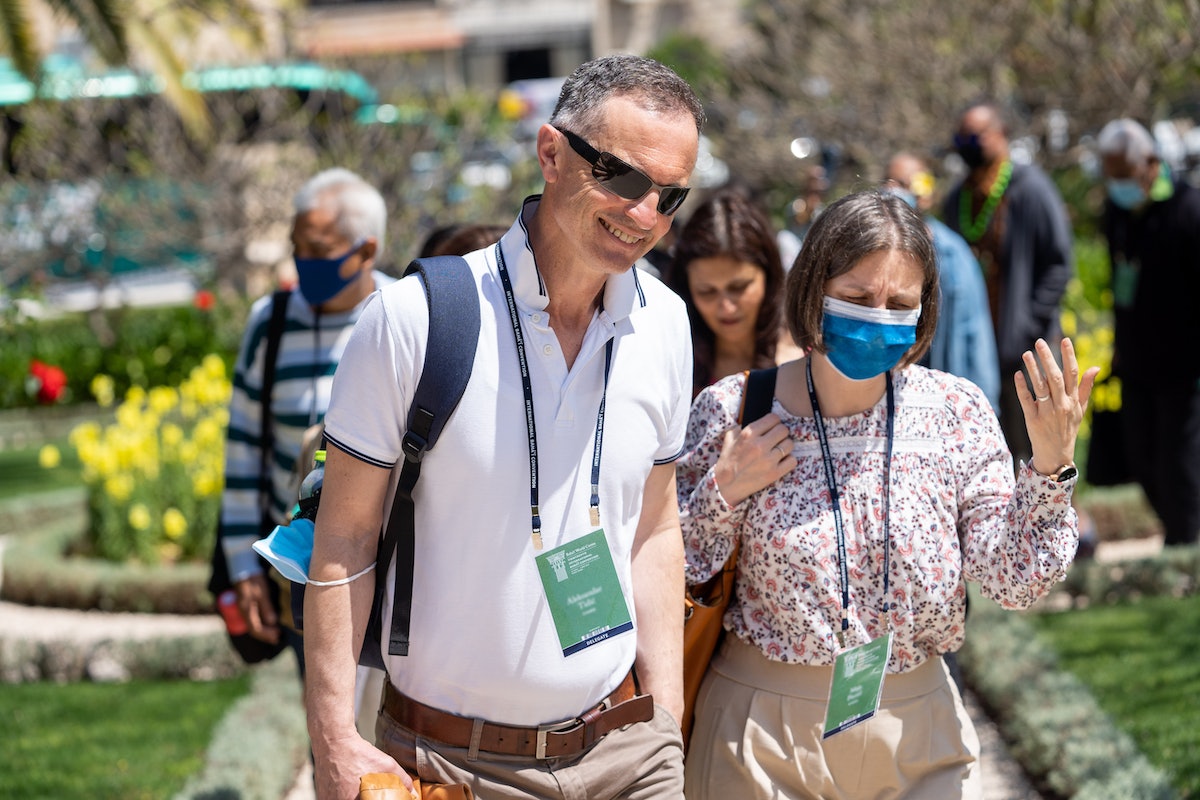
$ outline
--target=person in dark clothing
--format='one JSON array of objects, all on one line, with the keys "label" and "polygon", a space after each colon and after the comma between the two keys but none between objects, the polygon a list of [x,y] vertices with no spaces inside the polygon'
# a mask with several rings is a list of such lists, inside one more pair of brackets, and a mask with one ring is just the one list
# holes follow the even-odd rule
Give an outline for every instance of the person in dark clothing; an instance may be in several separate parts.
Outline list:
[{"label": "person in dark clothing", "polygon": [[1200,191],[1181,180],[1172,180],[1169,169],[1157,155],[1154,140],[1145,128],[1132,119],[1118,119],[1103,127],[1098,140],[1107,192],[1103,223],[1111,258],[1115,329],[1113,372],[1121,381],[1123,439],[1131,471],[1163,523],[1166,545],[1195,544],[1200,536],[1200,347],[1200,316],[1196,312],[1196,299],[1200,294]]},{"label": "person in dark clothing", "polygon": [[1059,321],[1060,302],[1073,272],[1071,227],[1060,195],[1046,174],[1035,166],[1015,164],[1010,157],[1007,128],[998,107],[987,103],[970,106],[961,117],[953,145],[970,170],[963,182],[949,193],[944,208],[944,223],[967,240],[983,270],[995,332],[1001,379],[999,419],[1016,464],[1032,457],[1011,375],[1022,368],[1021,355],[1040,338],[1052,343],[1062,339]]}]

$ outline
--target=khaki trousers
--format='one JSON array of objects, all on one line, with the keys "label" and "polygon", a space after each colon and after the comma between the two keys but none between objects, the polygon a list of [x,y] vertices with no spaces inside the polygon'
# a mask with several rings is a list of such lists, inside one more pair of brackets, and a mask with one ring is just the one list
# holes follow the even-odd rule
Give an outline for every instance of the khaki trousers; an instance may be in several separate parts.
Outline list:
[{"label": "khaki trousers", "polygon": [[683,800],[682,736],[677,721],[661,707],[657,705],[651,722],[637,723],[613,731],[579,756],[545,760],[480,752],[478,759],[469,760],[467,749],[451,747],[419,737],[381,711],[376,726],[376,746],[396,759],[398,763],[425,782],[467,783],[478,800],[522,800],[527,798],[570,800]]},{"label": "khaki trousers", "polygon": [[832,668],[787,665],[767,659],[759,650],[727,634],[698,694],[696,718],[685,766],[686,800],[748,799],[775,800],[860,800],[889,798],[982,800],[982,782],[978,762],[978,737],[941,658],[932,659],[909,673],[885,676],[881,707],[873,718],[826,740],[821,740]]}]

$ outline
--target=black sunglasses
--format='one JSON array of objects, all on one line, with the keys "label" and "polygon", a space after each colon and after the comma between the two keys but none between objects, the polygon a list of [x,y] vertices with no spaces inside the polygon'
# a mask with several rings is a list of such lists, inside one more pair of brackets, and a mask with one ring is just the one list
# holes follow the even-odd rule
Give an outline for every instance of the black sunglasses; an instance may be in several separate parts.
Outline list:
[{"label": "black sunglasses", "polygon": [[645,174],[609,152],[601,152],[571,131],[555,128],[565,136],[572,149],[592,166],[592,175],[602,187],[627,200],[639,200],[654,188],[660,192],[656,210],[663,215],[670,215],[676,212],[690,191],[689,187],[662,186],[655,183]]}]

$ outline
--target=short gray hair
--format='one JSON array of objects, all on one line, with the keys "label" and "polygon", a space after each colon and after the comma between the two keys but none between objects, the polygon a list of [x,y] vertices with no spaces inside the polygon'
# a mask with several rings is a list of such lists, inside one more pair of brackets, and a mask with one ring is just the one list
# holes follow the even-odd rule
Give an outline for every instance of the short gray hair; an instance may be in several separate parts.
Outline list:
[{"label": "short gray hair", "polygon": [[338,230],[351,242],[374,238],[377,244],[377,253],[382,253],[385,241],[386,219],[386,206],[380,192],[355,173],[343,168],[332,168],[323,171],[309,179],[296,194],[293,203],[296,216],[320,208],[329,208],[334,211]]},{"label": "short gray hair", "polygon": [[1144,163],[1157,156],[1156,142],[1146,128],[1133,119],[1123,118],[1111,121],[1103,127],[1097,139],[1098,150],[1102,156],[1120,155],[1128,164],[1137,164]]},{"label": "short gray hair", "polygon": [[698,134],[702,129],[705,115],[702,104],[688,83],[672,70],[656,60],[634,55],[617,54],[588,61],[577,68],[564,82],[558,101],[549,121],[555,127],[586,135],[594,131],[603,104],[612,97],[635,96],[646,110],[660,114],[683,112],[693,116]]}]

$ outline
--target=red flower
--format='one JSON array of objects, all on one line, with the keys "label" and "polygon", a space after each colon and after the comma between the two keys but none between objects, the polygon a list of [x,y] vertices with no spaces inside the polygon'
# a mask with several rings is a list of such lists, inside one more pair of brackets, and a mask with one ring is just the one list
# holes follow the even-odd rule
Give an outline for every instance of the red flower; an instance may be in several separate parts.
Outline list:
[{"label": "red flower", "polygon": [[215,304],[215,296],[211,291],[204,289],[196,290],[193,301],[194,306],[198,309],[205,312],[212,310]]},{"label": "red flower", "polygon": [[38,402],[47,405],[52,404],[59,400],[66,389],[67,379],[64,371],[59,367],[46,364],[37,360],[32,360],[30,365],[31,387],[36,393]]}]

